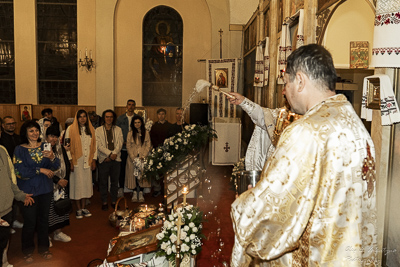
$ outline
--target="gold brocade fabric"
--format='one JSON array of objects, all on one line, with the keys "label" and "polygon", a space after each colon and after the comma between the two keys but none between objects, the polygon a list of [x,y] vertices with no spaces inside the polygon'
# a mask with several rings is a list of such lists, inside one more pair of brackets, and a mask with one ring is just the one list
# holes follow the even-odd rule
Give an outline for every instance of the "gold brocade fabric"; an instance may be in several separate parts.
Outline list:
[{"label": "gold brocade fabric", "polygon": [[376,215],[376,189],[368,198],[367,182],[362,179],[363,160],[367,157],[367,144],[369,144],[372,156],[375,156],[374,146],[370,136],[350,104],[343,95],[336,95],[313,107],[301,118],[291,124],[283,131],[274,153],[265,164],[260,181],[255,187],[243,193],[232,205],[231,215],[235,234],[235,241],[230,266],[249,266],[255,258],[260,266],[377,266]]}]

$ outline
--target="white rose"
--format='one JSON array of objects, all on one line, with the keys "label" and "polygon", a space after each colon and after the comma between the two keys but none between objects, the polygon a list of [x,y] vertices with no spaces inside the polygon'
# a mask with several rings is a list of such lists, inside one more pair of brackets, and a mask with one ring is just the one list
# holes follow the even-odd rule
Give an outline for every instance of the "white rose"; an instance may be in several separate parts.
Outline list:
[{"label": "white rose", "polygon": [[194,226],[195,228],[195,224],[192,222],[190,222],[189,225],[189,227],[193,228]]},{"label": "white rose", "polygon": [[186,243],[190,242],[190,238],[188,237],[187,237],[185,238],[185,242],[188,242]]},{"label": "white rose", "polygon": [[182,243],[181,250],[183,252],[189,251],[190,247],[189,249],[189,246],[184,243],[183,245]]},{"label": "white rose", "polygon": [[172,221],[174,220],[174,215],[168,215],[169,220]]},{"label": "white rose", "polygon": [[157,152],[160,152],[158,153],[162,152],[162,149],[161,148],[158,148]]},{"label": "white rose", "polygon": [[192,214],[187,214],[188,219],[190,220],[192,218]]},{"label": "white rose", "polygon": [[195,226],[192,230],[194,231],[192,232],[196,232],[194,233],[198,232],[198,228],[196,227]]},{"label": "white rose", "polygon": [[176,242],[177,238],[177,236],[173,233],[172,235],[171,233],[170,240],[173,244],[174,243]]},{"label": "white rose", "polygon": [[178,145],[175,145],[175,146],[176,151],[179,147]]},{"label": "white rose", "polygon": [[191,240],[195,239],[196,235],[195,237],[195,234],[191,234],[190,237]]},{"label": "white rose", "polygon": [[192,250],[191,254],[192,253],[194,255],[196,255],[196,250]]},{"label": "white rose", "polygon": [[175,142],[171,141],[170,140],[169,145],[173,146],[175,144],[173,143]]},{"label": "white rose", "polygon": [[181,240],[184,240],[187,236],[187,232],[181,230],[181,238],[180,236]]},{"label": "white rose", "polygon": [[166,251],[167,255],[170,255],[172,252],[172,248],[170,247],[168,247]]},{"label": "white rose", "polygon": [[162,232],[156,235],[156,236],[158,240],[160,240],[164,238],[164,234]]},{"label": "white rose", "polygon": [[172,247],[172,250],[175,254],[176,252],[176,246],[174,244]]},{"label": "white rose", "polygon": [[150,166],[154,165],[153,164],[153,160],[150,160],[149,163]]},{"label": "white rose", "polygon": [[161,249],[164,250],[168,247],[168,244],[165,242],[164,241],[161,245]]},{"label": "white rose", "polygon": [[190,228],[186,225],[184,227],[185,232],[186,230],[187,232]]},{"label": "white rose", "polygon": [[196,247],[193,243],[191,246],[191,249],[195,249]]},{"label": "white rose", "polygon": [[189,125],[186,125],[185,128],[185,130],[189,130]]}]

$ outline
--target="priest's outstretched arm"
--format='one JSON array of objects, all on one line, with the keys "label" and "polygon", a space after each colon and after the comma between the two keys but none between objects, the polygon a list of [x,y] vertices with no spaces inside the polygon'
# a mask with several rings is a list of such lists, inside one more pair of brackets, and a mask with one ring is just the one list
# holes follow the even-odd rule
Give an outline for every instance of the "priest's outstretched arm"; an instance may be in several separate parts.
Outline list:
[{"label": "priest's outstretched arm", "polygon": [[247,98],[238,93],[230,92],[229,94],[236,98],[228,98],[231,104],[238,105],[246,112],[255,124],[264,130],[266,130],[270,133],[269,128],[273,130],[275,126],[276,120],[279,110],[277,109],[262,108],[261,106],[253,102]]}]

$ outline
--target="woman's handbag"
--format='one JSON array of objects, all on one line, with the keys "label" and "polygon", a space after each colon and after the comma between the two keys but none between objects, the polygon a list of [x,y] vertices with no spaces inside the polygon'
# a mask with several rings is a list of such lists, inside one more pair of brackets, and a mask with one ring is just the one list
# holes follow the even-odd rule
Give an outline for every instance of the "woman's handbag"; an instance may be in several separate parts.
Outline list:
[{"label": "woman's handbag", "polygon": [[59,189],[54,195],[54,210],[57,215],[62,216],[70,213],[72,209],[72,205],[71,200],[67,197],[65,193],[65,189],[63,188],[64,189]]},{"label": "woman's handbag", "polygon": [[[132,210],[128,210],[127,202],[125,197],[122,197],[118,199],[115,205],[115,211],[110,214],[109,217],[109,221],[112,226],[117,228],[121,228],[127,225],[129,225],[132,214]],[[121,199],[124,199],[125,207],[123,210],[118,210],[118,205]]]}]

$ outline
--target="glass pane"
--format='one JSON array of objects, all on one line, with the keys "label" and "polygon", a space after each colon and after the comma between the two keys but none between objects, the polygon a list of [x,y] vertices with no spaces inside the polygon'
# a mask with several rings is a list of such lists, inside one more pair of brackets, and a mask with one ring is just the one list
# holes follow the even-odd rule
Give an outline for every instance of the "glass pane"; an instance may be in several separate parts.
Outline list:
[{"label": "glass pane", "polygon": [[144,20],[143,29],[143,104],[147,106],[181,106],[182,102],[182,78],[183,24],[181,17],[174,9],[164,6],[158,6],[148,12]]},{"label": "glass pane", "polygon": [[39,104],[77,104],[77,11],[76,0],[62,0],[58,1],[54,0],[48,1],[42,0],[38,0],[37,5],[37,20],[38,42],[38,66],[39,88]]},{"label": "glass pane", "polygon": [[74,81],[60,81],[54,80],[52,81],[39,81],[39,96],[40,104],[67,104],[74,105],[78,104],[77,101],[77,83]]},{"label": "glass pane", "polygon": [[15,104],[15,75],[14,52],[14,34],[13,1],[0,1],[0,103],[6,103]]}]

